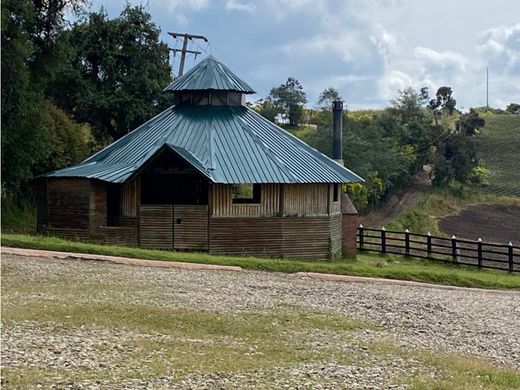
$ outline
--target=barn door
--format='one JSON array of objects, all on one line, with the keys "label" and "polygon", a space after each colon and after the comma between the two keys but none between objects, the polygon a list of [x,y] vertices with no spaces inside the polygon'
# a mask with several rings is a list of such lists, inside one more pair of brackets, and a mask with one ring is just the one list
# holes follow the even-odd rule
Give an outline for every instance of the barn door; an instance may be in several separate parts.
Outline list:
[{"label": "barn door", "polygon": [[185,250],[208,250],[208,205],[173,205],[173,245],[174,249]]}]

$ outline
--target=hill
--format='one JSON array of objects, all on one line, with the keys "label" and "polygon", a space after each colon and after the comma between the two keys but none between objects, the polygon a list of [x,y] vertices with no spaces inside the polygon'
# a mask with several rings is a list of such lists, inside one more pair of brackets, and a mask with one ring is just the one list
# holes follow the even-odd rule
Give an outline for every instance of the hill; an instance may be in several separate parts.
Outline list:
[{"label": "hill", "polygon": [[481,159],[483,164],[490,172],[488,180],[490,185],[485,187],[485,191],[499,196],[511,196],[520,197],[520,115],[506,114],[485,114],[486,125],[477,137],[477,155]]}]

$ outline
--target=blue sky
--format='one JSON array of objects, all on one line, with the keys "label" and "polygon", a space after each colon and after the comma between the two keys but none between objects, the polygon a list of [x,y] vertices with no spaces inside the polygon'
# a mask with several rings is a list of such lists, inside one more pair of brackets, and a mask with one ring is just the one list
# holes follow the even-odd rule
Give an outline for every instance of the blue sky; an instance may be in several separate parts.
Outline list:
[{"label": "blue sky", "polygon": [[[130,4],[143,4],[151,14],[154,21],[162,30],[162,39],[174,48],[181,44],[167,35],[167,31],[186,32],[208,36],[210,45],[198,40],[191,49],[205,52],[195,60],[191,55],[185,63],[188,69],[210,52],[251,85],[258,93],[251,98],[256,100],[268,94],[269,90],[285,81],[288,76],[294,76],[303,84],[311,108],[322,89],[335,86],[340,92],[350,109],[376,108],[388,105],[388,101],[396,97],[398,89],[427,86],[432,94],[442,85],[452,86],[459,108],[485,105],[485,72],[488,65],[490,77],[490,105],[503,108],[510,102],[520,102],[520,0],[438,0],[434,2],[423,0],[348,0],[341,1],[295,0],[163,0],[138,1],[130,0]],[[103,5],[112,17],[118,15],[124,6],[123,1],[93,0],[90,10],[97,10]],[[172,59],[174,71],[178,72],[178,57]]]}]

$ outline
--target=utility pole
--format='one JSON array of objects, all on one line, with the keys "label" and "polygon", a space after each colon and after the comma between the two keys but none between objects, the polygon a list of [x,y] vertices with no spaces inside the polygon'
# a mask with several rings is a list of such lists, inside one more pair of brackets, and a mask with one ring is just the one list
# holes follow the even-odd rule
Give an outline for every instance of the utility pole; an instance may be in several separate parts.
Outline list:
[{"label": "utility pole", "polygon": [[173,53],[179,52],[181,53],[181,57],[178,77],[182,76],[184,68],[186,53],[195,54],[195,56],[202,53],[199,51],[187,50],[188,41],[194,39],[199,39],[208,42],[208,39],[204,36],[200,35],[196,35],[185,33],[180,33],[168,32],[168,34],[174,38],[178,38],[183,37],[183,45],[182,49],[170,48]]},{"label": "utility pole", "polygon": [[489,95],[489,79],[488,66],[486,69],[486,107],[489,108],[489,103],[488,99]]}]

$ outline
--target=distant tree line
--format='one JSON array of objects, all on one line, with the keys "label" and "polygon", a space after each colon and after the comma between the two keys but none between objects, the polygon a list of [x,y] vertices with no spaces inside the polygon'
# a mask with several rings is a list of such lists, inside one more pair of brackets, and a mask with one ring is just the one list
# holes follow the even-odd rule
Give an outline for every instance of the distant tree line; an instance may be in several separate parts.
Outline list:
[{"label": "distant tree line", "polygon": [[[360,211],[376,204],[398,186],[403,186],[426,165],[431,165],[432,185],[441,186],[449,184],[462,185],[481,181],[483,172],[477,159],[473,136],[486,124],[475,109],[465,114],[457,110],[453,89],[442,85],[432,97],[427,88],[416,90],[409,88],[400,91],[389,107],[381,110],[371,110],[344,112],[343,157],[346,166],[362,176],[366,182],[362,184],[350,184],[345,187]],[[254,103],[253,108],[272,121],[278,121],[282,117],[292,117],[297,119],[280,124],[326,155],[331,155],[332,123],[331,105],[333,100],[344,100],[335,88],[327,88],[320,94],[314,110],[307,110],[303,107],[306,100],[302,85],[293,78],[289,78],[285,84],[273,89],[267,97]],[[301,130],[302,118],[308,120],[306,125],[315,127],[309,130]],[[516,107],[512,104],[507,110],[513,112]],[[290,102],[297,102],[295,108]]]}]

